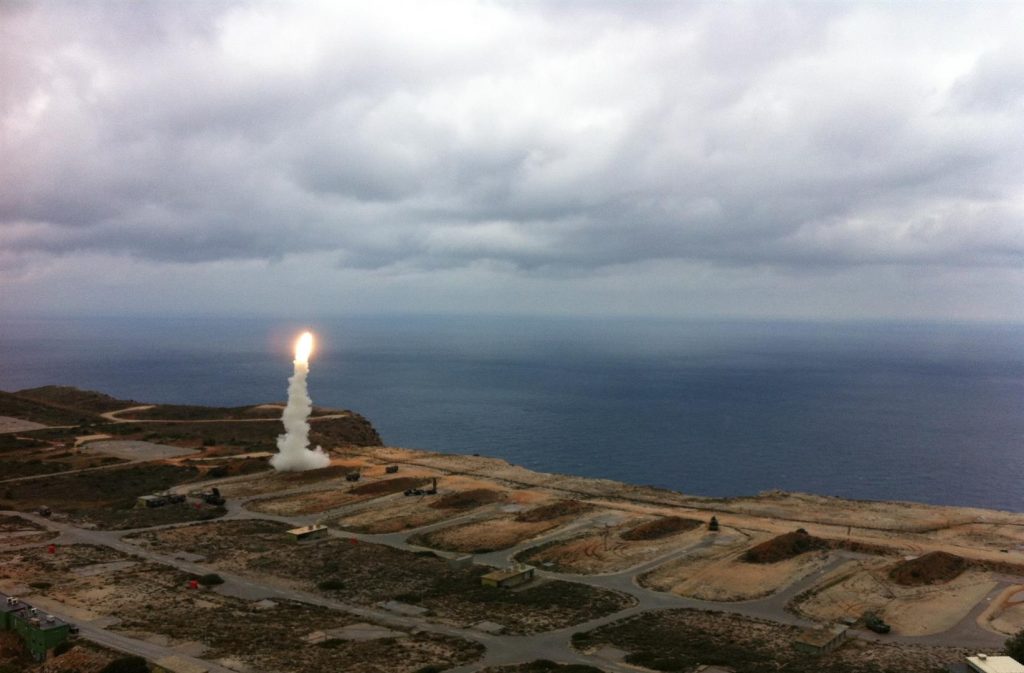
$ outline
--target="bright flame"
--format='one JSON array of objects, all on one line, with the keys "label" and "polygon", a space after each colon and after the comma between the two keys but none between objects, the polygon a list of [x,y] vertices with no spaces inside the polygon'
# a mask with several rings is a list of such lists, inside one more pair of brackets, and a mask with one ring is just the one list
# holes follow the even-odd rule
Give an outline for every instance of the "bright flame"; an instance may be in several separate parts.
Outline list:
[{"label": "bright flame", "polygon": [[307,331],[302,334],[296,342],[295,353],[295,358],[296,362],[307,363],[310,355],[313,349],[313,335]]}]

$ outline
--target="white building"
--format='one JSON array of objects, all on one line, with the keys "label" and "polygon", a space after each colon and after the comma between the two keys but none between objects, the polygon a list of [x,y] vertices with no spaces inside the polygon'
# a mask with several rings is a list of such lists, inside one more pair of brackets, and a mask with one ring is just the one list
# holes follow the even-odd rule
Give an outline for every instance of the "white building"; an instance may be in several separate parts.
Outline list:
[{"label": "white building", "polygon": [[969,669],[975,673],[1024,673],[1024,666],[1011,657],[1005,656],[991,656],[983,654],[966,657],[966,662]]}]

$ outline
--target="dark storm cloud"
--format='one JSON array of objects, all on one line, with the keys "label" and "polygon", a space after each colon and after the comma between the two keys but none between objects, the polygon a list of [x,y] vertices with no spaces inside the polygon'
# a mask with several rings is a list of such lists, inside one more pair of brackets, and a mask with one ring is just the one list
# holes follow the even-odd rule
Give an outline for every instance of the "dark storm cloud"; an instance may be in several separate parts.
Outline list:
[{"label": "dark storm cloud", "polygon": [[447,269],[483,262],[553,274],[586,274],[599,267],[678,259],[737,266],[822,268],[869,264],[1020,265],[1024,248],[1020,161],[1024,135],[1024,78],[1014,30],[1021,12],[1007,5],[947,5],[923,18],[919,8],[815,4],[733,5],[687,3],[399,4],[167,3],[2,4],[0,238],[7,269],[81,251],[112,252],[161,261],[198,262],[222,259],[281,259],[293,253],[332,251],[344,267]]}]

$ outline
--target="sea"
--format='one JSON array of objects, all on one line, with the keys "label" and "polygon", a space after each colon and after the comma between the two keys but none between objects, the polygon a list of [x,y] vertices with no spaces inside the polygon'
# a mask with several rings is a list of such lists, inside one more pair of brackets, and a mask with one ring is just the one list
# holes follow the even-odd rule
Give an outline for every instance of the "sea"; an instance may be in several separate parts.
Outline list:
[{"label": "sea", "polygon": [[428,316],[365,316],[303,322],[262,318],[6,318],[0,325],[0,389],[10,391],[49,384],[71,385],[147,402],[233,406],[283,400],[291,367],[292,340],[306,327],[318,335],[308,380],[314,404],[353,409],[371,420],[387,444],[443,452],[495,456],[534,470],[607,478],[708,496],[744,496],[776,489],[872,500],[901,500],[1024,511],[1024,326],[1018,325],[583,318]]}]

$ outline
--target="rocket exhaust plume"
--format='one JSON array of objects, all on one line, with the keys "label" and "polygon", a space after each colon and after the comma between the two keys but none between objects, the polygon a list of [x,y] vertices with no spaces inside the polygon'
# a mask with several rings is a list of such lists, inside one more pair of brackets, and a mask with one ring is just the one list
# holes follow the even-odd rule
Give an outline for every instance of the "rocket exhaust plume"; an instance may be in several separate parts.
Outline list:
[{"label": "rocket exhaust plume", "polygon": [[309,359],[313,346],[313,335],[309,332],[304,332],[298,339],[295,349],[294,374],[289,378],[288,397],[287,405],[282,416],[285,434],[279,436],[276,443],[280,452],[270,459],[270,463],[277,471],[302,471],[325,467],[330,463],[330,459],[319,446],[314,450],[308,449],[309,419],[312,409],[312,403],[308,394],[306,381],[309,369]]}]

